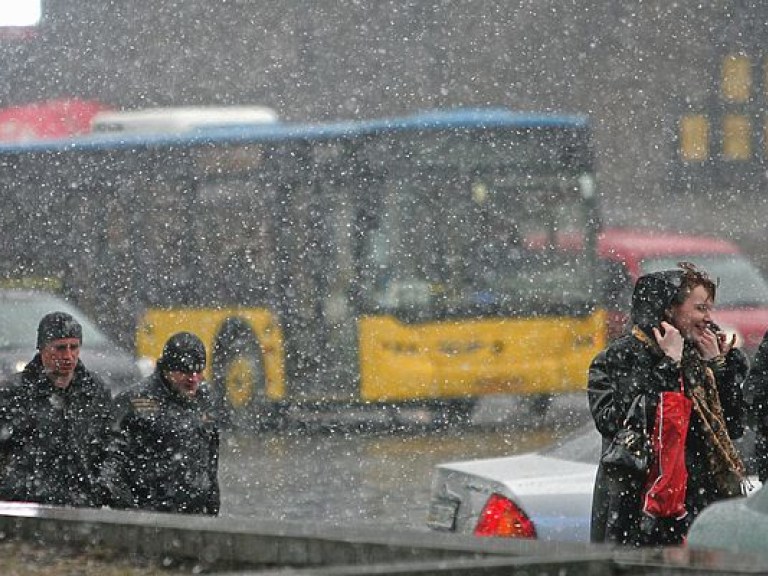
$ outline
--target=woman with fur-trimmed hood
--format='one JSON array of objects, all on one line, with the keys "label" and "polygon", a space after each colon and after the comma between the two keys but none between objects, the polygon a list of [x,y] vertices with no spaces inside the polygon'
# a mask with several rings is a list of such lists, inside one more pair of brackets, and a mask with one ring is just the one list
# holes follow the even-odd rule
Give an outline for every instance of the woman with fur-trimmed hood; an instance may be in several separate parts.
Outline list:
[{"label": "woman with fur-trimmed hood", "polygon": [[744,467],[732,441],[743,434],[743,415],[741,385],[748,368],[746,357],[711,321],[717,285],[705,274],[689,264],[679,264],[680,268],[647,274],[637,281],[632,297],[631,330],[613,342],[593,360],[589,372],[588,396],[591,413],[602,437],[604,450],[621,427],[634,399],[640,395],[644,401],[646,430],[652,431],[660,392],[680,390],[681,375],[685,394],[694,401],[685,449],[687,471],[686,514],[683,518],[652,518],[642,513],[643,486],[646,481],[614,467],[599,466],[594,491],[591,540],[639,546],[681,544],[691,522],[704,507],[720,499],[738,495]]}]

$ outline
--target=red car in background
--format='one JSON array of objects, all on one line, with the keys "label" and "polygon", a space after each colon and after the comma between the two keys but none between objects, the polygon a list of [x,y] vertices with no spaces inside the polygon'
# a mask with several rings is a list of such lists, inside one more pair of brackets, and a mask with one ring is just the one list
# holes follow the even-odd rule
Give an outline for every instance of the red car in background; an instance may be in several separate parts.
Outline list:
[{"label": "red car in background", "polygon": [[768,284],[760,271],[733,242],[716,237],[637,229],[607,228],[598,236],[598,252],[604,275],[604,299],[609,309],[609,334],[614,337],[624,329],[634,283],[639,276],[657,270],[676,267],[678,262],[688,261],[707,272],[719,284],[713,318],[725,332],[736,334],[739,345],[751,358],[768,328]]}]

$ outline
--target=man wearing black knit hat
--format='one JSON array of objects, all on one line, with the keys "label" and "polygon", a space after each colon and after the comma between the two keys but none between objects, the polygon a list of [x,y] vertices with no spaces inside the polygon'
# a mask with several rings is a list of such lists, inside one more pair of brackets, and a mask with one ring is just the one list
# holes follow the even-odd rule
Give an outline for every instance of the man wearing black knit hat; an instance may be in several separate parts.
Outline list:
[{"label": "man wearing black knit hat", "polygon": [[219,435],[218,410],[202,375],[206,365],[206,348],[198,337],[188,332],[180,332],[169,338],[158,361],[155,372],[137,386],[119,395],[116,399],[120,437],[111,450],[112,456],[104,471],[116,494],[131,494],[130,500],[123,503],[124,507],[135,507],[152,511],[216,515],[220,505],[218,476]]},{"label": "man wearing black knit hat", "polygon": [[64,389],[68,387],[74,377],[75,369],[79,360],[80,346],[82,342],[82,327],[71,315],[61,312],[53,312],[43,317],[38,326],[37,345],[45,373],[56,387]]},{"label": "man wearing black knit hat", "polygon": [[69,313],[53,312],[44,316],[39,323],[37,335],[37,353],[24,369],[0,384],[0,499],[35,502],[54,505],[99,507],[107,503],[97,479],[105,457],[113,423],[113,407],[109,392],[100,378],[86,369],[79,357],[82,340],[82,327]]}]

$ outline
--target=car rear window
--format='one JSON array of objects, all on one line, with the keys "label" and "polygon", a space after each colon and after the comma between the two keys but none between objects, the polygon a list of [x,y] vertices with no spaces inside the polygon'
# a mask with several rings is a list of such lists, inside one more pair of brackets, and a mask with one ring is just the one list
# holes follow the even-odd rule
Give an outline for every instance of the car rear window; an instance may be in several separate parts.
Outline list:
[{"label": "car rear window", "polygon": [[541,453],[554,458],[578,462],[597,464],[601,453],[601,438],[594,425],[591,423],[580,428],[560,441],[541,451]]},{"label": "car rear window", "polygon": [[681,254],[676,256],[643,260],[641,264],[642,272],[647,273],[677,267],[678,262],[687,261],[706,271],[714,281],[718,283],[717,299],[716,304],[718,308],[741,307],[753,307],[768,306],[768,283],[754,264],[740,254],[723,254],[707,255]]}]

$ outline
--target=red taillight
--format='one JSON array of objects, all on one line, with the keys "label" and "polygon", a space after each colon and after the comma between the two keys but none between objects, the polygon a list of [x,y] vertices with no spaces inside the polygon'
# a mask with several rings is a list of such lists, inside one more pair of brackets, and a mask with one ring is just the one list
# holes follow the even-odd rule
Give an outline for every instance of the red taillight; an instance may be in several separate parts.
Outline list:
[{"label": "red taillight", "polygon": [[494,493],[490,497],[484,507],[474,533],[477,536],[509,537],[514,538],[536,538],[536,531],[532,522],[522,510],[509,499],[499,494]]}]

